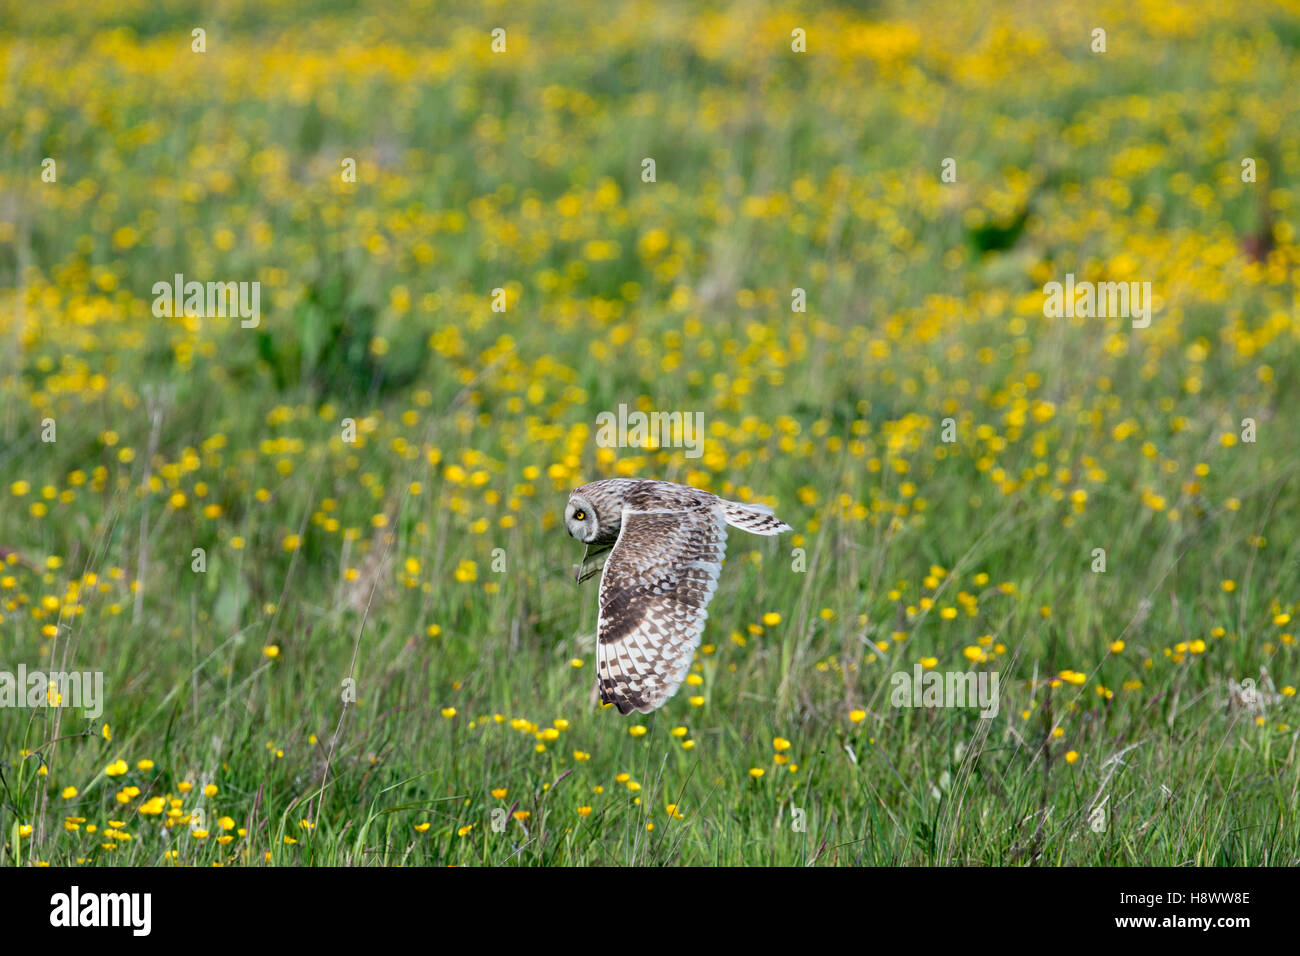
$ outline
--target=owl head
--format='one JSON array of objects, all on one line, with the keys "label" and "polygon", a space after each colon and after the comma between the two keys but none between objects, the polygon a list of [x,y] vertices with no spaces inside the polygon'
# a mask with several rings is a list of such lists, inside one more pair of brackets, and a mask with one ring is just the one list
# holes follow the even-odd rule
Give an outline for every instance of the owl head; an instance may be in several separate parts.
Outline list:
[{"label": "owl head", "polygon": [[570,536],[584,543],[592,543],[599,532],[599,520],[595,509],[585,496],[575,492],[570,495],[566,508],[565,515],[566,528]]},{"label": "owl head", "polygon": [[565,511],[565,525],[570,536],[586,544],[612,544],[617,538],[621,522],[623,501],[622,484],[617,479],[589,483],[575,490],[570,494]]}]

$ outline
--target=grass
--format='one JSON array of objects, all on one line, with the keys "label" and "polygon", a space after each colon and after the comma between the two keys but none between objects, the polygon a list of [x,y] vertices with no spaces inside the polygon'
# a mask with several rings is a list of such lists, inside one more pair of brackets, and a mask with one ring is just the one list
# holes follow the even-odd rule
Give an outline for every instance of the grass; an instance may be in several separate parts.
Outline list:
[{"label": "grass", "polygon": [[[845,5],[527,4],[228,4],[220,20],[184,3],[113,2],[85,9],[58,0],[22,9],[0,44],[0,631],[0,668],[102,672],[106,708],[93,720],[75,708],[13,707],[0,716],[0,860],[9,865],[1274,865],[1300,862],[1294,616],[1300,613],[1300,437],[1288,420],[1297,403],[1297,13],[1285,4],[1120,6],[1107,13],[1108,52],[1091,52],[1091,21],[1066,6]],[[581,552],[560,521],[569,489],[608,475],[656,476],[771,505],[796,530],[775,540],[734,532],[690,683],[654,715],[625,717],[593,705],[596,585],[571,580]],[[699,459],[672,448],[597,448],[595,415],[619,406],[703,413],[709,438]],[[1121,318],[1046,318],[1043,285],[1066,278],[1151,282],[1157,304],[1148,329]],[[261,321],[157,315],[154,284],[186,279],[261,282]],[[999,711],[894,706],[892,677],[926,671],[998,673]],[[807,30],[808,53],[790,52],[792,29]],[[495,26],[507,28],[506,53],[490,51]],[[1233,688],[1255,680],[1258,704]]]}]

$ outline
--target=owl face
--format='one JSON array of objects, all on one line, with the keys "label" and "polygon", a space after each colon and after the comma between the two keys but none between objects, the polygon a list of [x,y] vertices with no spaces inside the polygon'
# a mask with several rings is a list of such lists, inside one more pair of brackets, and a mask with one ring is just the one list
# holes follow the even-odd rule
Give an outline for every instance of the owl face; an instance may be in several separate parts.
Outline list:
[{"label": "owl face", "polygon": [[599,533],[599,519],[589,500],[575,491],[570,497],[566,507],[565,516],[566,528],[571,537],[588,544],[595,541]]},{"label": "owl face", "polygon": [[569,534],[576,539],[588,545],[611,545],[617,540],[622,520],[622,514],[627,487],[633,483],[625,479],[607,479],[589,483],[573,490],[570,495],[565,512],[565,524]]}]

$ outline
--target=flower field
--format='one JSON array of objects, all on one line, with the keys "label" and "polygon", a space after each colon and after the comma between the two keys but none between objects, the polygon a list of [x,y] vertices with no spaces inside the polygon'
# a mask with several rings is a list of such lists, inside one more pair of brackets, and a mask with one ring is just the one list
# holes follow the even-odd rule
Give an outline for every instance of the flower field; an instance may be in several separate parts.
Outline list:
[{"label": "flower field", "polygon": [[[492,3],[231,1],[217,15],[181,0],[52,1],[11,9],[0,42],[0,857],[4,865],[1272,865],[1300,863],[1300,668],[1295,635],[1300,622],[1300,5],[1294,2],[919,3]],[[595,701],[597,583],[573,583],[582,547],[564,532],[568,491],[616,475],[661,478],[774,507],[794,532],[765,539],[734,531],[690,676],[661,710],[624,717]],[[651,441],[613,448],[597,441],[597,414],[630,408],[703,414],[701,454]],[[899,700],[899,686],[950,673],[998,674],[995,711]],[[68,706],[65,690],[4,679],[20,671],[100,674],[100,707]],[[1049,315],[1047,285],[1099,287],[1095,306]],[[1128,316],[1103,307],[1103,282],[1134,289]],[[215,316],[209,282],[240,288]]]}]

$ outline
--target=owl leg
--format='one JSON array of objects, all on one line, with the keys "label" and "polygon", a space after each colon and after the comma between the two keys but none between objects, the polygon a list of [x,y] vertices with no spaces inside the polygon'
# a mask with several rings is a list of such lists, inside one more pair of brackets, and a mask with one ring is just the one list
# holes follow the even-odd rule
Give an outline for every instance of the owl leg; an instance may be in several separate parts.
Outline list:
[{"label": "owl leg", "polygon": [[579,574],[581,568],[575,565],[576,584],[580,584],[602,572],[603,570],[603,564]]},{"label": "owl leg", "polygon": [[604,545],[593,550],[588,545],[584,550],[584,555],[581,563],[574,566],[574,572],[575,584],[580,584],[600,572],[603,567],[603,563],[591,570],[585,572],[586,564],[590,558],[599,556],[611,550],[612,545]]}]

